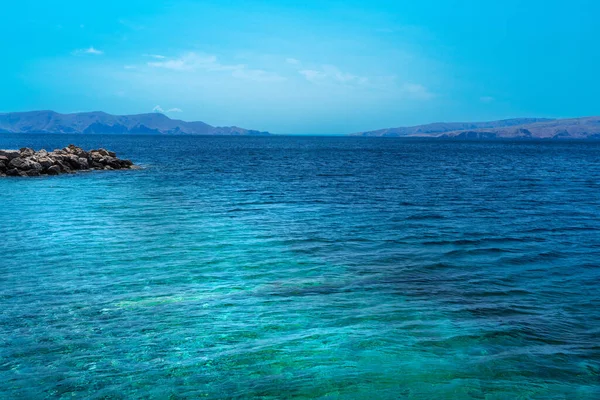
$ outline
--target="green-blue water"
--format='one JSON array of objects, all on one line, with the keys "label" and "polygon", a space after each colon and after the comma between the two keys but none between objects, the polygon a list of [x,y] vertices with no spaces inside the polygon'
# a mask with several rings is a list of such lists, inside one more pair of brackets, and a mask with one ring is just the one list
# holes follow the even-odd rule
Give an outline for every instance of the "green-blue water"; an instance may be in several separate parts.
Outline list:
[{"label": "green-blue water", "polygon": [[0,180],[0,393],[2,398],[190,399],[197,398],[498,399],[599,399],[600,387],[600,143],[481,143],[345,138],[281,138],[65,136],[0,135],[0,148],[34,147],[51,149],[73,143],[86,148],[105,147],[146,167],[139,171],[96,172],[56,177]]}]

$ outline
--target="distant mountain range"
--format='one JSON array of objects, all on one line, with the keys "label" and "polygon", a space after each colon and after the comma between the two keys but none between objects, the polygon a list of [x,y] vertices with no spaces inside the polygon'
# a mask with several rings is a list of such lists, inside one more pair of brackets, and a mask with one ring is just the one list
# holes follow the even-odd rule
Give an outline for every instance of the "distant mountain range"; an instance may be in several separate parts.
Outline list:
[{"label": "distant mountain range", "polygon": [[81,134],[149,134],[172,135],[245,135],[260,136],[271,135],[267,132],[263,132],[236,127],[215,127],[202,122],[188,122],[171,119],[162,113],[154,113],[118,116],[100,112],[88,112],[68,114],[62,114],[51,111],[32,111],[29,112],[0,113],[0,133],[58,133]]},{"label": "distant mountain range", "polygon": [[585,118],[559,119],[524,118],[486,122],[464,123],[437,123],[408,127],[392,128],[356,133],[351,136],[382,137],[426,137],[468,139],[592,139],[600,139],[600,117],[583,117]]},{"label": "distant mountain range", "polygon": [[[113,115],[102,112],[89,112],[62,114],[51,111],[32,111],[26,112],[0,113],[0,133],[36,133],[107,134],[205,135],[267,136],[271,133],[235,127],[215,127],[202,122],[189,122],[172,119],[161,113],[152,113],[132,115]],[[355,133],[350,136],[381,137],[426,137],[448,139],[469,139],[473,140],[492,139],[593,139],[600,140],[600,116],[568,119],[521,118],[484,122],[435,123],[408,127],[392,128]]]}]

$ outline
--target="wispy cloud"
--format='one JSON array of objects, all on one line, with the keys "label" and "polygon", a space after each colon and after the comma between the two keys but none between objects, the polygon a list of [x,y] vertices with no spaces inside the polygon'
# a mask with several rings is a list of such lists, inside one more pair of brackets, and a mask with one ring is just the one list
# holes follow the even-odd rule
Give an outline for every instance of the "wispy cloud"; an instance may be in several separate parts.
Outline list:
[{"label": "wispy cloud", "polygon": [[428,100],[434,98],[435,94],[422,84],[406,82],[397,82],[396,76],[363,76],[345,71],[334,65],[324,65],[318,68],[308,69],[298,69],[298,73],[307,81],[313,84],[324,85],[335,85],[348,88],[384,91],[397,93],[400,97],[417,100]]},{"label": "wispy cloud", "polygon": [[306,69],[308,70],[302,70],[298,71],[301,75],[305,77],[307,81],[314,82],[324,79],[326,76],[323,72],[316,70],[312,70]]},{"label": "wispy cloud", "polygon": [[152,110],[152,112],[156,113],[160,113],[164,114],[169,113],[179,113],[183,111],[179,108],[171,108],[165,111],[160,105],[156,105]]},{"label": "wispy cloud", "polygon": [[294,65],[298,65],[302,63],[297,59],[293,58],[292,58],[287,58],[286,61],[288,64]]},{"label": "wispy cloud", "polygon": [[331,65],[325,65],[318,69],[302,69],[297,72],[310,82],[323,82],[327,81],[332,82],[346,84],[354,84],[363,85],[369,83],[369,78],[356,75],[342,71],[338,67]]},{"label": "wispy cloud", "polygon": [[74,55],[102,55],[105,53],[104,52],[93,47],[88,47],[90,48],[82,49],[78,49],[74,51],[73,52]]},{"label": "wispy cloud", "polygon": [[431,99],[435,97],[434,93],[430,92],[428,88],[421,84],[411,83],[407,83],[402,86],[403,91],[413,98],[421,100],[427,100]]},{"label": "wispy cloud", "polygon": [[230,72],[232,76],[236,78],[262,82],[272,82],[285,80],[285,78],[275,73],[260,69],[249,68],[246,64],[224,64],[220,63],[217,57],[213,55],[203,55],[192,52],[190,52],[178,58],[166,59],[159,61],[148,62],[147,65],[154,68],[160,68],[177,71],[187,71]]},{"label": "wispy cloud", "polygon": [[164,59],[166,59],[166,56],[157,54],[143,54],[144,57],[148,57],[161,60]]}]

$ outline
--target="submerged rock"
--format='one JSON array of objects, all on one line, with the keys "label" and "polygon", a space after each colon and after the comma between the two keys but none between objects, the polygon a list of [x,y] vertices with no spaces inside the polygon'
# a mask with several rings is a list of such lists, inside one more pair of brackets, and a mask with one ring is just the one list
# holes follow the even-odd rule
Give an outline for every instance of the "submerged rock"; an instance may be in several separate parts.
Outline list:
[{"label": "submerged rock", "polygon": [[130,169],[137,168],[131,161],[117,158],[114,152],[102,149],[86,151],[72,144],[63,149],[56,149],[50,152],[43,150],[35,151],[29,148],[23,148],[19,150],[0,150],[0,177],[7,176],[27,176],[58,175],[64,173],[72,173],[76,171],[97,170],[109,170]]}]

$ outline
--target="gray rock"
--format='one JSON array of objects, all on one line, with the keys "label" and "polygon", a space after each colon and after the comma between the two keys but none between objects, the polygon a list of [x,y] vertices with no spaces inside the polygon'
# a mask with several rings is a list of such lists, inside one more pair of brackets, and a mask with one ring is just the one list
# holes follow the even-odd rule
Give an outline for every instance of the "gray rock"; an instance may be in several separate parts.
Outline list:
[{"label": "gray rock", "polygon": [[78,156],[74,154],[70,154],[72,155],[67,156],[65,160],[69,165],[72,169],[77,170],[82,169],[82,165]]},{"label": "gray rock", "polygon": [[71,167],[65,162],[63,161],[57,160],[57,164],[62,172],[67,173],[71,173],[72,171]]},{"label": "gray rock", "polygon": [[32,149],[30,148],[22,148],[19,150],[21,158],[22,157],[30,157],[34,155],[35,153],[36,152]]},{"label": "gray rock", "polygon": [[19,170],[15,168],[14,168],[6,170],[6,175],[8,176],[19,176]]},{"label": "gray rock", "polygon": [[4,156],[11,160],[20,156],[20,152],[16,150],[0,150],[0,156]]},{"label": "gray rock", "polygon": [[89,154],[89,158],[93,161],[96,162],[100,162],[104,156],[97,151],[92,150]]},{"label": "gray rock", "polygon": [[41,157],[37,159],[37,162],[41,165],[43,170],[47,170],[48,169],[56,163],[56,162],[49,157]]},{"label": "gray rock", "polygon": [[20,170],[25,171],[32,169],[37,170],[42,170],[42,166],[38,163],[30,159],[20,157],[14,159],[10,161],[9,166],[10,167],[16,168]]},{"label": "gray rock", "polygon": [[133,162],[129,160],[125,159],[121,160],[119,160],[120,164],[121,164],[121,168],[130,168],[133,164]]},{"label": "gray rock", "polygon": [[81,158],[86,158],[88,157],[88,153],[81,148],[76,146],[72,144],[69,145],[63,150],[68,153],[73,154]]},{"label": "gray rock", "polygon": [[77,160],[79,161],[80,169],[89,169],[89,165],[88,160],[89,159],[81,157]]},{"label": "gray rock", "polygon": [[109,166],[113,169],[120,169],[121,167],[121,165],[120,160],[117,159],[113,157],[107,156],[102,159],[101,162],[102,163]]},{"label": "gray rock", "polygon": [[61,172],[61,168],[57,165],[53,165],[48,168],[46,172],[49,175],[59,175]]}]

